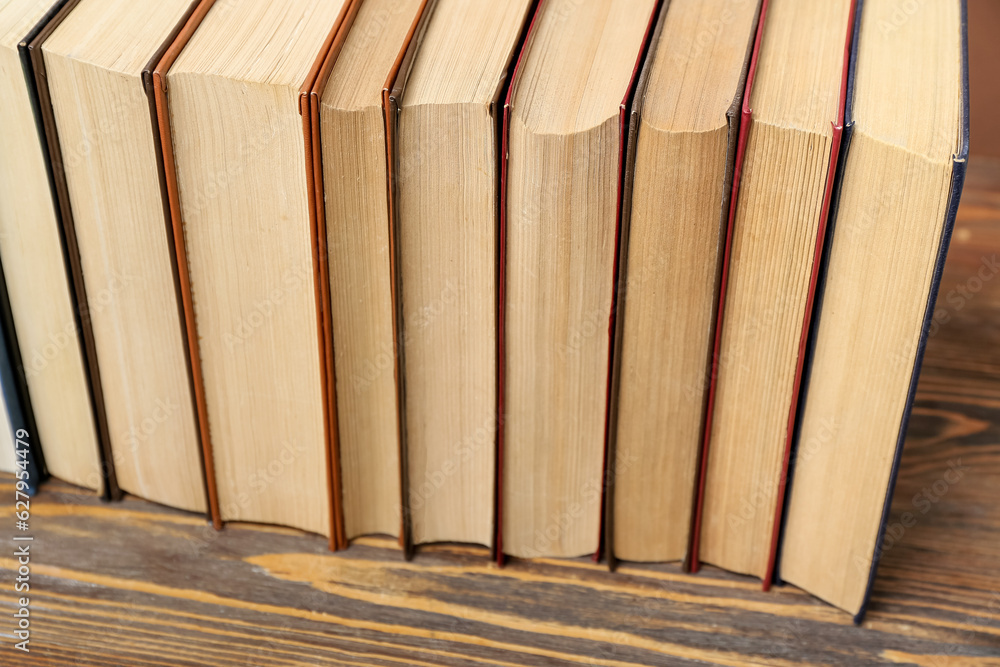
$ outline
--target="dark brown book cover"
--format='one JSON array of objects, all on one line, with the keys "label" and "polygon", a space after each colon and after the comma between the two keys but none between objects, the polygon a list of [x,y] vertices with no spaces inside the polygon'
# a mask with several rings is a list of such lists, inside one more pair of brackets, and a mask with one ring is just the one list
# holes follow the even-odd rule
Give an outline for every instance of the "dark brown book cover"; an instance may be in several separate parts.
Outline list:
[{"label": "dark brown book cover", "polygon": [[88,377],[92,410],[96,427],[103,484],[102,496],[109,500],[119,500],[122,496],[115,474],[104,398],[89,305],[58,134],[46,74],[42,45],[76,6],[80,0],[64,0],[55,5],[18,45],[18,49],[47,165],[47,170],[70,279],[70,293],[75,306],[76,327],[80,333],[82,351]]},{"label": "dark brown book cover", "polygon": [[501,126],[500,139],[500,240],[497,307],[497,441],[496,484],[496,536],[493,541],[493,557],[501,568],[505,561],[503,550],[503,466],[504,410],[504,330],[504,301],[506,294],[507,272],[507,152],[510,147],[510,104],[514,94],[514,84],[531,41],[544,0],[538,0],[517,55],[517,59],[510,74],[510,83],[507,87],[500,122]]}]

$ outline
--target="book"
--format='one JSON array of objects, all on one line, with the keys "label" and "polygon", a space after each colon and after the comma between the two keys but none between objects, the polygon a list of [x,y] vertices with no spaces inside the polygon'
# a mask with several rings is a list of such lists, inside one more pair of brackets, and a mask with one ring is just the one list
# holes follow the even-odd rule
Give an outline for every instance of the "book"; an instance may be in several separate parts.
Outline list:
[{"label": "book", "polygon": [[799,3],[786,0],[770,0],[763,5],[758,40],[744,99],[745,144],[740,181],[736,186],[725,253],[727,265],[720,288],[720,301],[702,467],[701,493],[696,510],[692,564],[696,570],[700,561],[761,578],[766,589],[771,584],[799,379],[829,201],[839,150],[849,49],[853,30],[854,0],[820,3]]},{"label": "book", "polygon": [[398,244],[404,399],[402,403],[407,456],[408,512],[414,544],[448,541],[493,546],[496,457],[500,152],[502,104],[511,69],[533,4],[530,0],[507,0],[486,4],[473,0],[438,0],[430,7],[427,25],[408,68],[400,72],[390,98],[398,101],[392,134],[395,140],[393,177]]},{"label": "book", "polygon": [[243,3],[201,3],[151,73],[171,216],[182,273],[180,280],[192,353],[197,355],[195,387],[209,426],[203,443],[211,459],[209,493],[215,495],[221,521],[249,521],[287,525],[335,538],[330,494],[331,434],[323,368],[322,316],[316,304],[319,268],[314,251],[317,242],[309,213],[310,197],[300,97],[313,75],[312,64],[330,46],[347,10],[347,3],[306,0],[278,3],[257,0]]},{"label": "book", "polygon": [[5,276],[0,265],[0,390],[2,397],[0,404],[0,471],[15,474],[17,491],[29,495],[36,495],[40,484],[47,476],[43,455],[38,440],[38,431],[31,404],[13,318]]},{"label": "book", "polygon": [[329,266],[328,286],[323,297],[331,313],[339,462],[339,512],[342,523],[341,547],[354,538],[366,534],[384,534],[399,538],[407,556],[411,554],[404,515],[404,451],[401,436],[398,299],[397,290],[396,236],[390,217],[389,174],[388,97],[428,5],[425,0],[400,2],[365,0],[352,4],[337,41],[323,62],[311,94],[318,133],[316,151],[321,161],[316,176],[319,232]]},{"label": "book", "polygon": [[111,453],[118,485],[124,491],[166,505],[196,512],[207,512],[200,450],[175,277],[174,255],[162,204],[157,155],[151,131],[149,103],[144,91],[142,73],[157,46],[168,38],[190,9],[190,0],[164,0],[151,9],[125,0],[81,0],[40,45],[53,121],[48,133],[60,154],[87,301],[82,307],[88,310],[105,402]]},{"label": "book", "polygon": [[5,103],[0,106],[0,251],[11,315],[8,344],[17,341],[26,389],[24,410],[29,403],[37,422],[29,441],[39,460],[45,456],[48,471],[56,477],[112,498],[118,494],[102,443],[106,444],[99,378],[93,374],[93,349],[89,344],[89,310],[77,308],[82,284],[72,262],[75,238],[63,215],[58,164],[51,163],[42,113],[44,109],[36,79],[37,41],[67,13],[71,3],[46,0],[13,0],[0,7],[0,85]]},{"label": "book", "polygon": [[615,346],[610,409],[605,552],[612,568],[617,558],[633,561],[683,560],[688,552],[699,465],[720,279],[745,82],[756,31],[760,2],[673,0],[663,5],[629,118],[629,145],[621,230]]},{"label": "book", "polygon": [[[152,7],[119,0],[5,0],[0,8],[0,471],[13,473],[18,492],[33,494],[49,473],[116,500],[125,492],[224,521],[276,524],[324,535],[333,551],[371,533],[397,539],[406,560],[424,543],[450,542],[489,547],[492,558],[607,557],[608,563],[681,561],[688,572],[704,563],[800,588],[862,620],[879,563],[898,535],[889,508],[967,164],[969,128],[966,1],[914,5],[902,15],[895,0],[498,0],[164,0]],[[956,484],[965,469],[950,461],[941,483]],[[919,519],[911,510],[898,517],[903,530]]]},{"label": "book", "polygon": [[[869,600],[878,561],[890,546],[885,537],[893,490],[946,257],[967,167],[969,132],[969,106],[966,4],[957,0],[922,5],[903,22],[886,21],[896,8],[886,0],[865,0],[860,5],[845,118],[844,141],[819,287],[781,548],[779,577],[862,619]],[[914,526],[926,498],[898,518],[900,530]],[[959,483],[964,470],[943,461],[942,484]]]},{"label": "book", "polygon": [[521,557],[597,555],[600,544],[612,320],[627,109],[659,4],[650,0],[607,0],[584,3],[542,2],[538,6],[506,99],[503,185],[501,326],[503,330],[502,361],[498,553]]}]

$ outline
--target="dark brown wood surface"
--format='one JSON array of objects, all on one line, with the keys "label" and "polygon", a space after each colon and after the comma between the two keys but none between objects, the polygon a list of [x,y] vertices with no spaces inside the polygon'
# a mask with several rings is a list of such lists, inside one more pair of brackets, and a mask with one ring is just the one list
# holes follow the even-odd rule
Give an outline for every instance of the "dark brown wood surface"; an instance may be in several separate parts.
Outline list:
[{"label": "dark brown wood surface", "polygon": [[[365,665],[400,666],[766,664],[897,664],[931,666],[1000,665],[1000,265],[1000,163],[973,160],[938,304],[938,317],[928,349],[893,508],[893,533],[879,572],[870,612],[862,628],[853,626],[849,616],[789,586],[762,593],[759,582],[707,567],[697,576],[684,575],[677,566],[623,566],[614,574],[588,560],[513,561],[502,570],[490,563],[486,549],[451,546],[421,548],[413,562],[405,562],[393,540],[364,538],[342,553],[330,554],[325,539],[279,528],[234,524],[217,533],[202,518],[132,498],[111,505],[69,485],[51,481],[31,504],[31,653],[11,649],[15,605],[13,487],[10,476],[0,479],[4,548],[0,554],[0,665]],[[942,482],[950,465],[963,470],[957,483]],[[917,517],[907,528],[895,522],[905,511]]]}]

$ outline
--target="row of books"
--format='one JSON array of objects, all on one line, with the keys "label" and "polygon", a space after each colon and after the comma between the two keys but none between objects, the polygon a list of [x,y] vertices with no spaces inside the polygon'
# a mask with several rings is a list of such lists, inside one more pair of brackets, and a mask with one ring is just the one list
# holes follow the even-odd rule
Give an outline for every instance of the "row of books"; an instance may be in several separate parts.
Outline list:
[{"label": "row of books", "polygon": [[6,282],[1,318],[8,360],[2,379],[18,457],[5,467],[52,475],[116,499],[124,491],[212,519],[283,524],[328,536],[333,550],[366,533],[396,535],[408,557],[416,545],[439,541],[482,544],[498,557],[569,557],[712,565],[799,586],[861,618],[880,556],[895,474],[965,169],[968,140],[964,2],[898,3],[893,0],[210,0],[59,0],[1,0],[0,13],[0,257]]}]

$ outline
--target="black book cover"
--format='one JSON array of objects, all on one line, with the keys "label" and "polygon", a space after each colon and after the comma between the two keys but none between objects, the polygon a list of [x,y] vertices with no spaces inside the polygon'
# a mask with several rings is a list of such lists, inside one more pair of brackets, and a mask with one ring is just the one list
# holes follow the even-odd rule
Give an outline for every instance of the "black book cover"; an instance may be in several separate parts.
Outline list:
[{"label": "black book cover", "polygon": [[28,495],[34,495],[47,474],[27,387],[25,374],[13,321],[4,272],[0,265],[0,382],[12,432],[11,437],[15,450],[15,474],[18,480],[26,482]]}]

